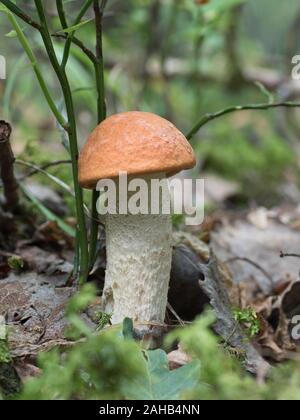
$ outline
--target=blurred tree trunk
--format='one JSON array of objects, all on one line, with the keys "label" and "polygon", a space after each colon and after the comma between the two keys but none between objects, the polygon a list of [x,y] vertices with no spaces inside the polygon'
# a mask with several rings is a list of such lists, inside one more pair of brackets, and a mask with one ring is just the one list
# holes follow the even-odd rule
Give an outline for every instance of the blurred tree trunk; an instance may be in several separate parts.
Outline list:
[{"label": "blurred tree trunk", "polygon": [[239,24],[241,20],[241,16],[243,8],[243,5],[237,5],[231,13],[229,25],[225,34],[225,52],[228,62],[228,85],[229,89],[235,90],[245,83],[245,80],[241,66],[240,58],[238,52],[238,34]]},{"label": "blurred tree trunk", "polygon": [[15,159],[11,147],[10,143],[11,127],[8,123],[4,121],[0,121],[0,173],[3,184],[4,194],[6,202],[5,203],[5,209],[13,212],[17,209],[19,201],[18,190],[18,185],[14,175],[14,170],[13,166]]}]

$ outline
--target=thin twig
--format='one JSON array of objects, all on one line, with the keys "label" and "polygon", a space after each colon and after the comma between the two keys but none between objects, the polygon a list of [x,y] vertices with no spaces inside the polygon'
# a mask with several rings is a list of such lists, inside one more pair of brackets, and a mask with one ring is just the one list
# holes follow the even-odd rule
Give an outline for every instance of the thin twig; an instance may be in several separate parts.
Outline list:
[{"label": "thin twig", "polygon": [[[73,37],[72,39],[72,43],[82,50],[83,54],[84,53],[94,64],[96,60],[96,55],[88,48],[85,46],[83,42],[76,37]],[[69,35],[65,34],[54,33],[50,35],[55,38],[67,39]]]},{"label": "thin twig", "polygon": [[300,255],[295,253],[283,253],[283,251],[281,251],[280,254],[280,258],[291,257],[300,258]]},{"label": "thin twig", "polygon": [[230,107],[214,113],[205,114],[186,136],[188,140],[191,140],[198,131],[205,125],[209,122],[226,115],[232,113],[248,110],[267,110],[277,108],[300,108],[300,103],[292,102],[280,102],[278,103],[252,104],[248,105],[243,105]]},{"label": "thin twig", "polygon": [[[75,194],[73,190],[64,182],[60,179],[47,172],[42,168],[37,166],[37,165],[18,159],[15,160],[16,163],[33,169],[35,174],[36,173],[40,173],[46,176],[55,183],[67,192],[74,198],[75,198]],[[88,208],[85,204],[83,204],[85,212],[88,217],[91,217],[90,212]],[[48,166],[49,168],[49,163]]]},{"label": "thin twig", "polygon": [[25,22],[36,29],[41,30],[41,25],[37,22],[32,19],[31,16],[28,15],[15,4],[12,1],[8,0],[1,0],[1,3],[5,5],[13,14],[17,16]]},{"label": "thin twig", "polygon": [[39,170],[45,171],[50,168],[58,166],[67,164],[71,164],[73,162],[70,160],[59,160],[51,162],[50,162],[39,167],[39,169],[34,169],[23,176],[24,177],[18,178],[18,181],[20,181],[33,176],[39,173],[41,171]]},{"label": "thin twig", "polygon": [[[72,41],[73,38],[75,34],[75,31],[70,32],[72,33],[67,34],[67,36],[62,60],[61,67],[64,70],[66,67],[69,58]],[[67,29],[68,26],[64,9],[63,2],[62,0],[56,0],[57,8],[60,20],[63,30]],[[93,2],[95,0],[86,0],[80,10],[78,15],[75,20],[72,26],[75,26],[81,22],[81,20]]]},{"label": "thin twig", "polygon": [[[50,168],[61,165],[66,164],[70,164],[73,162],[70,160],[57,160],[59,161],[54,161],[41,166],[37,169],[33,169],[33,170],[28,172],[28,173],[21,176],[16,177],[17,182],[21,182],[35,175],[36,175],[42,171],[45,171]],[[1,182],[0,184],[0,188],[3,188],[3,184]],[[32,164],[31,167],[33,167]]]},{"label": "thin twig", "polygon": [[62,188],[68,192],[73,196],[75,195],[73,190],[64,182],[58,178],[47,172],[41,168],[36,165],[29,162],[28,162],[18,159],[17,158],[15,162],[20,165],[30,168],[36,171],[36,173],[40,173],[46,176]]},{"label": "thin twig", "polygon": [[14,175],[14,165],[15,159],[11,147],[10,143],[11,127],[8,123],[4,121],[0,121],[0,172],[1,178],[3,182],[4,191],[4,195],[6,200],[6,206],[8,210],[14,210],[17,208],[19,200],[18,189],[18,185]]},{"label": "thin twig", "polygon": [[258,270],[262,272],[264,275],[269,281],[272,287],[274,287],[274,281],[271,275],[262,267],[257,263],[246,257],[235,257],[231,258],[226,261],[225,260],[225,264],[229,264],[233,262],[240,261],[250,264]]},{"label": "thin twig", "polygon": [[95,25],[96,27],[96,62],[94,63],[95,69],[96,82],[97,92],[98,97],[97,100],[97,105],[98,123],[102,122],[106,117],[105,91],[104,76],[104,70],[103,47],[103,34],[102,36],[103,28],[103,20],[104,10],[108,0],[102,0],[101,7],[98,0],[94,0]]},{"label": "thin twig", "polygon": [[170,303],[167,303],[167,308],[176,319],[178,321],[179,325],[184,326],[186,325],[186,321],[185,323],[176,312],[173,307],[172,307]]}]

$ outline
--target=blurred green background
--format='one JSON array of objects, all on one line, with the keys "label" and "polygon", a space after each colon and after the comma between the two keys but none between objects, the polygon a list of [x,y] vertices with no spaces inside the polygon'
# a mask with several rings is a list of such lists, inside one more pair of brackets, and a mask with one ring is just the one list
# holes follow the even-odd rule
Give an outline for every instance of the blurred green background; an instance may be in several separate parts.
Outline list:
[{"label": "blurred green background", "polygon": [[[272,93],[276,100],[296,100],[300,90],[297,81],[291,81],[292,57],[300,52],[300,6],[298,0],[211,0],[205,5],[193,0],[108,0],[104,21],[104,49],[106,92],[108,115],[121,111],[138,110],[156,112],[172,121],[186,134],[203,114],[220,110],[230,105],[266,102],[270,99],[256,80],[264,84]],[[214,121],[202,128],[193,141],[199,160],[197,171],[201,174],[215,174],[223,180],[238,182],[239,192],[229,204],[238,207],[255,203],[268,206],[281,203],[298,203],[298,166],[300,126],[297,122],[299,110],[282,110],[245,112],[233,114]],[[7,59],[7,81],[0,81],[0,118],[10,120],[14,129],[13,146],[17,156],[38,165],[52,160],[69,158],[62,145],[61,135],[43,97],[32,70],[4,14],[0,14],[0,53]],[[79,137],[82,144],[96,124],[96,98],[93,69],[87,58],[77,47],[73,47],[68,70],[76,105]],[[62,100],[56,79],[43,51],[40,36],[21,22],[42,65],[44,75],[60,107]],[[94,25],[92,21],[78,30],[77,35],[89,48],[94,49]],[[52,31],[60,30],[55,8],[55,2],[45,2]],[[50,172],[71,184],[70,167],[61,165]],[[78,1],[65,1],[68,18],[71,22],[82,2]],[[17,1],[18,5],[35,17],[35,9],[32,1]],[[56,40],[55,45],[60,56],[63,49],[63,42]]]}]

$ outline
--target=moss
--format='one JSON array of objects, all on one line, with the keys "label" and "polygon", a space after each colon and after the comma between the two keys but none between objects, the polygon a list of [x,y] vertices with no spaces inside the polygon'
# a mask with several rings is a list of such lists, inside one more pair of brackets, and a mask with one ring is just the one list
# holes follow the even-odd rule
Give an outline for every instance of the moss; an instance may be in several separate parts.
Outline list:
[{"label": "moss", "polygon": [[20,380],[17,373],[12,364],[12,360],[7,342],[6,340],[0,340],[0,397],[7,399],[13,398],[16,394],[20,392],[21,388]]},{"label": "moss", "polygon": [[11,362],[11,358],[9,348],[6,340],[0,340],[0,363],[9,363]]}]

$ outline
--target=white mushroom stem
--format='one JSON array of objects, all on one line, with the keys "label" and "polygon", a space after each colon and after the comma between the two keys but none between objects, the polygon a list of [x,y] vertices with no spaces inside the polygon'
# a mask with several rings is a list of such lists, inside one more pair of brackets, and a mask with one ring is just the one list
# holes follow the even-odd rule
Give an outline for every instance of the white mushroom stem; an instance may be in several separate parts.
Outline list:
[{"label": "white mushroom stem", "polygon": [[[152,322],[162,323],[165,317],[172,258],[172,230],[171,215],[162,214],[161,206],[158,215],[146,215],[142,214],[134,215],[106,215],[106,232],[107,266],[104,292],[103,297],[105,311],[113,314],[112,319],[113,324],[122,322],[124,318],[128,317],[141,324]],[[151,177],[144,177],[147,183],[150,191],[151,185]],[[167,191],[168,197],[160,195],[160,199],[169,199],[169,190]]]}]

